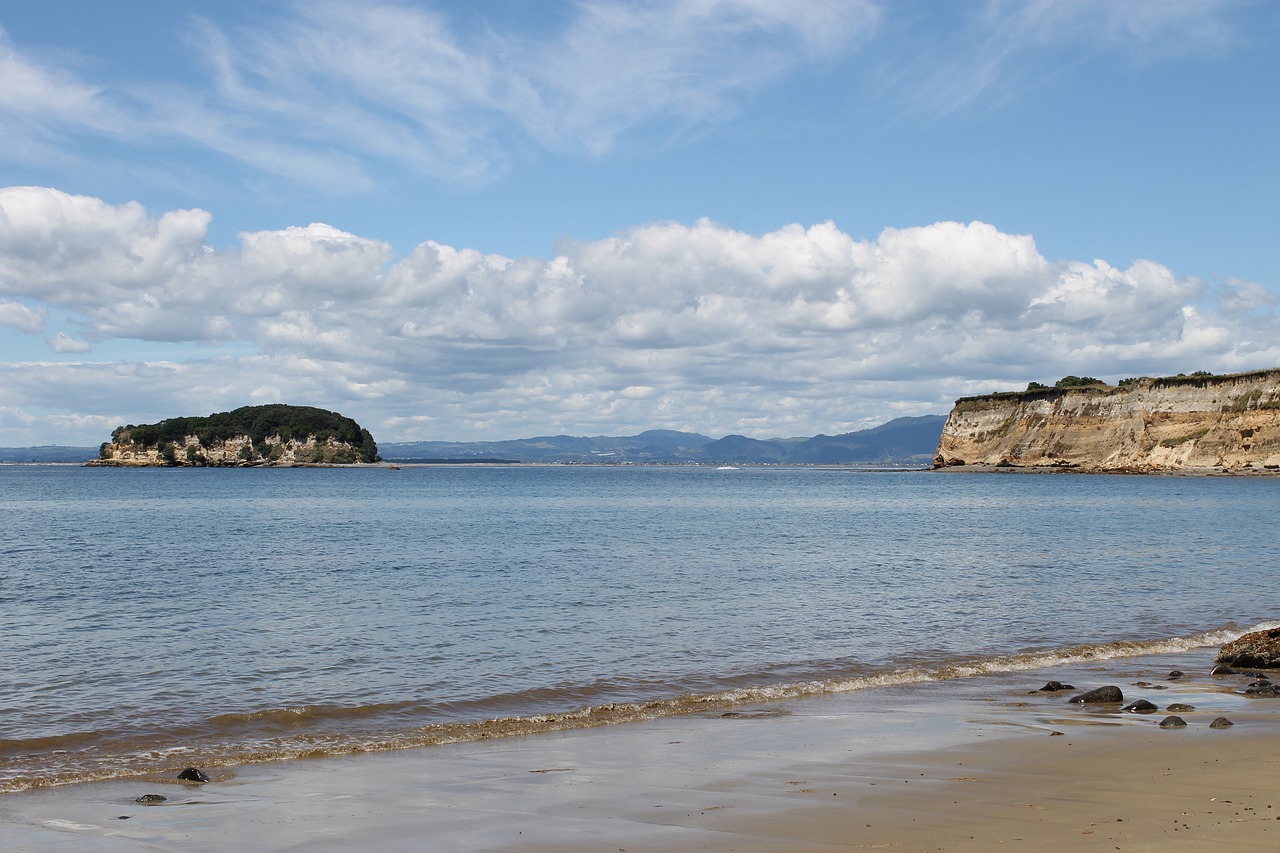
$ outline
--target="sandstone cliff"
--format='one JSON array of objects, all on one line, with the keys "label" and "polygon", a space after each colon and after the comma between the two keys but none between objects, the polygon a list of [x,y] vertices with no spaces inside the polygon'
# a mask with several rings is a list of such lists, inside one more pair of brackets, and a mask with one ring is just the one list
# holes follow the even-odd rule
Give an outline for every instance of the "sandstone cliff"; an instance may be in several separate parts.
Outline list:
[{"label": "sandstone cliff", "polygon": [[1066,468],[1090,471],[1169,471],[1183,469],[1214,469],[1263,472],[1280,470],[1280,369],[1219,376],[1202,375],[1132,380],[1118,387],[1049,388],[958,399],[943,428],[934,467],[970,465]]},{"label": "sandstone cliff", "polygon": [[165,445],[148,447],[132,441],[126,432],[122,437],[103,446],[100,451],[100,459],[88,462],[89,466],[120,467],[172,466],[207,467],[292,466],[326,464],[349,464],[361,461],[352,445],[329,438],[322,442],[310,437],[303,441],[272,436],[257,444],[247,435],[214,442],[206,448],[195,434]]}]

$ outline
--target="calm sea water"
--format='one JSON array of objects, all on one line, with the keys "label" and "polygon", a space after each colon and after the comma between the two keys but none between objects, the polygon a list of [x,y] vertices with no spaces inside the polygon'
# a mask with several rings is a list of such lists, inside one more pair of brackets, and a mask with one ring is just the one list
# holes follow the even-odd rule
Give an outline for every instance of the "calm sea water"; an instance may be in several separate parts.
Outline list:
[{"label": "calm sea water", "polygon": [[814,693],[1211,644],[1278,616],[1275,533],[1280,517],[1280,480],[1267,478],[981,475],[772,468],[558,467],[186,470],[0,466],[0,790],[204,765],[392,748],[623,720]]}]

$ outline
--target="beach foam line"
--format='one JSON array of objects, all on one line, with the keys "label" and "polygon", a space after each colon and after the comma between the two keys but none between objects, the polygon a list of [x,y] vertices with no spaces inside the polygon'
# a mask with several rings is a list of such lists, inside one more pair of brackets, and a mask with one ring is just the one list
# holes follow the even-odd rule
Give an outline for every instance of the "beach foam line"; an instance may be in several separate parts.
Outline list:
[{"label": "beach foam line", "polygon": [[[372,715],[366,707],[310,706],[210,717],[212,734],[195,738],[187,745],[159,744],[147,749],[126,748],[123,742],[112,752],[109,737],[80,749],[47,749],[54,739],[26,742],[9,740],[0,744],[5,770],[0,779],[0,793],[106,779],[136,777],[169,777],[184,766],[223,767],[244,764],[389,751],[645,721],[687,714],[724,713],[748,705],[910,684],[1069,666],[1094,661],[1175,653],[1222,645],[1250,632],[1280,627],[1280,621],[1270,621],[1246,628],[1231,625],[1182,636],[1081,645],[1008,654],[771,685],[742,687],[639,702],[604,702],[561,712],[505,716],[467,721],[451,721],[380,732],[306,731],[305,726],[325,721],[363,719]],[[404,712],[412,703],[384,703],[375,707]],[[85,743],[86,733],[75,734],[75,743]]]}]

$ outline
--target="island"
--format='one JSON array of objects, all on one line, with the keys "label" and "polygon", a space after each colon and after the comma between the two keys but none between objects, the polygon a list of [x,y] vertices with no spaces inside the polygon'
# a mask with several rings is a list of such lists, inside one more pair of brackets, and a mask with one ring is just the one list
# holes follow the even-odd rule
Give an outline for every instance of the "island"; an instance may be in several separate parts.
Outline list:
[{"label": "island", "polygon": [[99,458],[86,464],[91,466],[122,467],[166,466],[221,467],[332,465],[379,462],[377,445],[369,431],[350,418],[319,408],[278,404],[243,407],[202,417],[175,417],[153,424],[118,426],[99,450]]},{"label": "island", "polygon": [[958,398],[943,428],[934,462],[934,468],[988,467],[1144,473],[1200,470],[1258,474],[1280,471],[1280,368],[1224,375],[1199,372],[1159,378],[1143,377],[1128,378],[1112,386],[1091,377],[1066,376],[1052,388],[1032,382],[1026,390]]}]

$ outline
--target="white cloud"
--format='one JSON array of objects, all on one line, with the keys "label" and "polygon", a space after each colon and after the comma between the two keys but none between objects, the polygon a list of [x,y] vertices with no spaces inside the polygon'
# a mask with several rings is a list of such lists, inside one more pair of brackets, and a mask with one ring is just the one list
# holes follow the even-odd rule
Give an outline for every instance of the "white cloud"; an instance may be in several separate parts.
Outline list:
[{"label": "white cloud", "polygon": [[[830,222],[752,235],[708,221],[639,225],[606,240],[562,243],[552,258],[513,259],[427,241],[397,260],[388,243],[318,224],[242,234],[239,247],[219,251],[201,244],[209,214],[183,210],[152,216],[135,204],[116,205],[41,188],[6,188],[0,199],[0,322],[37,333],[50,309],[99,346],[121,338],[152,343],[168,362],[8,363],[0,373],[0,407],[137,421],[274,399],[349,410],[386,439],[415,437],[505,437],[547,431],[598,433],[670,426],[714,433],[795,434],[845,431],[899,414],[944,411],[958,394],[1057,379],[1068,373],[1106,376],[1269,367],[1280,363],[1275,334],[1280,298],[1262,285],[1232,280],[1214,287],[1146,259],[1128,266],[1044,258],[1030,235],[1008,234],[981,222],[887,229],[874,240],[856,240]],[[237,354],[214,360],[186,359],[170,344],[232,343]],[[60,333],[50,344],[62,353],[80,351],[85,342]],[[426,432],[387,436],[391,424]]]},{"label": "white cloud", "polygon": [[19,302],[7,301],[0,301],[0,326],[4,326],[30,333],[38,333],[43,330],[45,310],[35,310]]},{"label": "white cloud", "polygon": [[68,307],[100,306],[147,287],[173,287],[179,282],[174,274],[195,262],[200,256],[210,214],[199,210],[182,210],[165,213],[158,220],[149,218],[139,203],[111,205],[97,199],[40,187],[0,187],[0,294],[24,293],[50,304]]},{"label": "white cloud", "polygon": [[87,352],[91,349],[91,345],[85,341],[76,339],[71,337],[64,332],[60,332],[48,343],[53,351],[61,354],[72,353],[82,353]]}]

